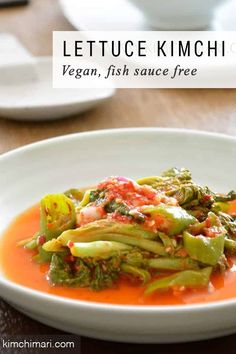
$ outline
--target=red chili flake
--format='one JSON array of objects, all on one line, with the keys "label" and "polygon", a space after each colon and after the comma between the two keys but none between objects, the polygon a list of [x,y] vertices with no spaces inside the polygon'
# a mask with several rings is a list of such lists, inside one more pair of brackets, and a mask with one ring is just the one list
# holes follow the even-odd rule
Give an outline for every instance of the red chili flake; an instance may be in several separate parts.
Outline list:
[{"label": "red chili flake", "polygon": [[65,261],[68,262],[74,262],[75,261],[75,257],[74,256],[69,254],[70,255],[66,255],[64,258]]},{"label": "red chili flake", "polygon": [[205,195],[203,198],[204,201],[206,202],[212,199],[212,197],[209,193],[209,195]]},{"label": "red chili flake", "polygon": [[211,221],[208,217],[205,221],[206,228],[210,228],[211,226]]},{"label": "red chili flake", "polygon": [[46,241],[46,239],[45,235],[40,235],[39,237],[38,235],[37,242],[39,245],[43,245]]},{"label": "red chili flake", "polygon": [[188,254],[186,250],[184,249],[180,249],[177,253],[179,257],[186,257]]},{"label": "red chili flake", "polygon": [[68,243],[68,247],[71,248],[74,246],[74,242],[73,241],[69,241]]},{"label": "red chili flake", "polygon": [[233,260],[232,257],[228,256],[229,257],[225,257],[227,258],[227,262],[230,268],[231,268],[235,265]]}]

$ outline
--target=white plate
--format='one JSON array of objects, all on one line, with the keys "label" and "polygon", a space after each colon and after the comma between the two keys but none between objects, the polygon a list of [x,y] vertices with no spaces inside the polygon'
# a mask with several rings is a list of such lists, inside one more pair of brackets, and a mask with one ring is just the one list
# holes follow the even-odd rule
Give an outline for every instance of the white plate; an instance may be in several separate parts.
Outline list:
[{"label": "white plate", "polygon": [[52,84],[52,59],[49,57],[40,57],[32,59],[31,70],[35,75],[26,79],[27,67],[28,63],[21,63],[18,65],[4,66],[0,67],[0,116],[6,118],[10,118],[18,120],[49,120],[62,118],[83,112],[101,103],[111,97],[115,91],[111,83],[110,88],[100,89],[95,88],[87,89],[53,89]]},{"label": "white plate", "polygon": [[[62,191],[71,187],[91,185],[108,175],[123,175],[136,178],[147,175],[154,175],[171,166],[185,166],[192,170],[194,177],[199,183],[210,186],[219,191],[226,191],[235,188],[235,173],[236,138],[222,135],[175,129],[139,128],[135,129],[124,129],[90,132],[55,138],[27,146],[0,156],[0,207],[1,213],[0,234],[4,230],[12,219],[19,213],[39,200],[45,193]],[[182,306],[124,306],[72,300],[43,293],[18,285],[10,281],[1,272],[0,277],[0,295],[26,314],[44,323],[69,332],[104,339],[147,343],[188,341],[211,338],[236,332],[236,298],[219,302]]]},{"label": "white plate", "polygon": [[[64,13],[67,18],[76,29],[85,30],[118,30],[123,31],[128,30],[139,31],[152,29],[147,23],[142,13],[133,5],[127,0],[70,0],[60,0],[61,5]],[[218,9],[216,16],[215,28],[223,30],[236,30],[235,11],[236,13],[236,2],[232,0]]]}]

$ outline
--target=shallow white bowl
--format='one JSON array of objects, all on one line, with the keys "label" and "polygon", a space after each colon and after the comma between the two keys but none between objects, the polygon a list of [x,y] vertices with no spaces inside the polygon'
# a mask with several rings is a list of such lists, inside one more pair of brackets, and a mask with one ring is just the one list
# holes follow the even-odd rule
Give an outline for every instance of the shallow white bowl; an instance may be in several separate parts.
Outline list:
[{"label": "shallow white bowl", "polygon": [[167,0],[128,0],[133,3],[143,12],[146,17],[148,21],[154,28],[168,30],[196,30],[209,28],[213,19],[215,11],[218,6],[226,1],[226,0],[179,0],[172,0],[170,4]]},{"label": "shallow white bowl", "polygon": [[[178,29],[185,27],[185,29],[196,28],[196,21],[193,23],[189,21],[189,13],[186,19],[186,11],[190,11],[195,16],[199,19],[197,8],[200,6],[203,12],[203,19],[200,14],[200,22],[197,26],[198,28],[206,26],[206,22],[210,21],[210,18],[206,21],[206,14],[212,6],[212,0],[173,0],[169,1],[165,0],[102,0],[59,0],[64,14],[74,27],[79,30],[108,31],[125,31],[123,30],[144,31],[151,30],[154,28],[160,29],[162,23],[162,29]],[[214,23],[211,29],[222,30],[236,30],[235,14],[236,4],[234,0],[229,1],[223,1],[221,6],[217,9]],[[154,8],[147,12],[152,13],[152,21],[148,18],[146,7],[150,8],[154,1]],[[187,23],[182,21],[184,13]],[[186,8],[183,7],[183,1],[187,4]],[[214,12],[210,10],[210,17]],[[136,2],[139,1],[139,9]],[[150,25],[150,23],[154,24],[154,27]],[[176,15],[173,20],[173,14]]]},{"label": "shallow white bowl", "polygon": [[[0,157],[0,208],[1,212],[0,235],[16,215],[39,200],[45,193],[65,190],[70,187],[91,185],[107,175],[124,175],[136,178],[141,176],[157,174],[168,167],[177,166],[185,166],[191,169],[196,180],[200,183],[209,185],[219,191],[226,191],[235,188],[235,172],[236,138],[222,135],[183,130],[149,128],[139,129],[123,129],[91,132],[66,136],[44,141],[15,150]],[[184,306],[126,306],[103,304],[72,300],[43,293],[18,285],[10,281],[0,273],[0,293],[3,298],[21,311],[42,322],[66,331],[97,338],[121,341],[151,343],[190,341],[215,337],[236,332],[236,298],[219,302]]]}]

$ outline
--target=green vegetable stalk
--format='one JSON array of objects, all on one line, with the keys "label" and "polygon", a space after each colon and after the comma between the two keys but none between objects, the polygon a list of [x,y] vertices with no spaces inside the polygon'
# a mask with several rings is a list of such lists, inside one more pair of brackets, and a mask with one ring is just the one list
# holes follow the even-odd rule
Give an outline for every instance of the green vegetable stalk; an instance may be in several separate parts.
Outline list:
[{"label": "green vegetable stalk", "polygon": [[33,250],[37,248],[37,239],[39,235],[39,232],[38,232],[34,234],[34,236],[20,241],[16,244],[19,246],[24,247],[29,250]]},{"label": "green vegetable stalk", "polygon": [[72,245],[70,248],[71,254],[76,257],[78,257],[82,259],[86,258],[105,259],[111,258],[115,255],[121,255],[124,251],[128,251],[132,249],[132,247],[125,244],[119,242],[109,241],[93,241],[95,242],[77,243],[72,243]]},{"label": "green vegetable stalk", "polygon": [[83,197],[78,206],[79,210],[80,209],[90,203],[90,195],[93,190],[91,189],[89,190],[88,190],[84,193]]},{"label": "green vegetable stalk", "polygon": [[166,257],[160,257],[158,258],[148,259],[146,264],[148,268],[150,268],[162,270],[171,270],[175,271],[191,269],[199,269],[199,267],[198,262],[190,258]]},{"label": "green vegetable stalk", "polygon": [[225,235],[221,234],[213,238],[202,236],[203,235],[198,236],[194,236],[189,233],[185,231],[183,234],[184,247],[190,257],[204,264],[211,265],[213,266],[217,264],[224,251],[224,243]]},{"label": "green vegetable stalk", "polygon": [[130,236],[126,234],[110,233],[105,230],[103,233],[98,232],[98,233],[94,232],[89,234],[90,233],[83,234],[82,228],[77,229],[65,231],[58,239],[58,240],[63,246],[67,246],[69,241],[76,242],[82,242],[105,241],[114,241],[137,247],[159,255],[166,255],[167,253],[164,246],[160,242],[141,238],[141,237]]},{"label": "green vegetable stalk", "polygon": [[236,252],[236,240],[231,239],[226,237],[225,239],[224,246],[226,251],[231,254],[235,254]]},{"label": "green vegetable stalk", "polygon": [[113,222],[106,220],[100,220],[93,222],[81,227],[74,230],[69,230],[61,234],[58,240],[63,246],[67,246],[69,241],[76,242],[82,242],[105,241],[114,241],[138,247],[157,254],[162,255],[166,254],[165,248],[161,242],[152,240],[155,238],[158,238],[158,234],[144,229],[140,226],[136,224],[126,224],[117,222]]},{"label": "green vegetable stalk", "polygon": [[209,284],[210,276],[212,271],[212,267],[208,267],[201,270],[187,270],[176,273],[170,276],[159,279],[151,283],[147,288],[144,295],[150,295],[157,291],[161,291],[176,287],[190,288],[194,288],[205,287]]},{"label": "green vegetable stalk", "polygon": [[76,219],[75,212],[75,208],[73,203],[70,198],[67,197],[63,194],[51,194],[53,195],[48,195],[43,198],[40,203],[40,234],[44,234],[47,240],[58,237],[63,231],[74,228]]},{"label": "green vegetable stalk", "polygon": [[75,227],[76,218],[75,211],[75,206],[70,198],[63,194],[50,194],[52,195],[47,195],[41,200],[40,205],[40,226],[39,237],[37,241],[43,238],[43,242],[38,242],[38,255],[34,256],[34,260],[39,263],[48,262],[51,258],[51,254],[45,251],[42,246],[45,242],[57,237],[64,231]]},{"label": "green vegetable stalk", "polygon": [[[124,235],[133,236],[140,238],[153,240],[158,238],[158,234],[154,232],[145,229],[140,225],[135,223],[129,224],[122,223],[120,222],[112,221],[105,219],[101,219],[90,223],[76,229],[76,234],[81,236],[90,235],[102,235],[108,233]],[[79,239],[76,241],[79,242]]]},{"label": "green vegetable stalk", "polygon": [[236,191],[230,191],[228,194],[224,195],[215,194],[215,201],[218,202],[224,202],[222,203],[226,202],[236,200]]},{"label": "green vegetable stalk", "polygon": [[47,252],[61,252],[65,251],[65,247],[61,244],[62,243],[57,240],[59,239],[55,239],[55,238],[53,239],[48,241],[42,245],[43,250]]},{"label": "green vegetable stalk", "polygon": [[160,227],[161,231],[165,232],[166,233],[170,236],[177,235],[179,234],[191,224],[195,222],[196,222],[196,220],[193,216],[186,212],[183,208],[175,206],[170,206],[163,204],[159,204],[161,205],[155,206],[146,207],[141,211],[145,214],[150,214],[154,217],[159,216],[163,218],[163,225],[161,222]]},{"label": "green vegetable stalk", "polygon": [[84,195],[84,191],[83,193],[82,191],[78,189],[73,188],[71,189],[70,189],[63,193],[67,196],[67,197],[71,199],[75,205],[78,205],[82,200]]},{"label": "green vegetable stalk", "polygon": [[140,268],[124,263],[122,263],[121,266],[121,270],[125,273],[129,274],[135,278],[137,278],[141,280],[143,284],[145,284],[151,280],[151,276],[149,272],[147,270]]}]

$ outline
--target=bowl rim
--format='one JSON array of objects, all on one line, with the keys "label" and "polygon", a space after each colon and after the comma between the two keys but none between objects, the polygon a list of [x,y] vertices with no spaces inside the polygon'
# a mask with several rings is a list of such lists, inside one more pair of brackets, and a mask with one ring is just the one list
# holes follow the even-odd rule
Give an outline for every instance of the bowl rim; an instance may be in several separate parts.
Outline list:
[{"label": "bowl rim", "polygon": [[93,130],[92,130],[73,133],[52,137],[33,142],[16,148],[0,154],[0,162],[18,153],[23,153],[29,150],[34,149],[34,150],[39,148],[46,144],[55,143],[57,144],[69,139],[70,140],[83,139],[90,138],[102,135],[117,135],[121,133],[127,134],[134,133],[159,133],[163,134],[168,133],[168,134],[191,135],[200,137],[203,136],[214,139],[227,140],[234,142],[236,142],[236,136],[220,133],[208,131],[194,129],[180,128],[156,127],[141,127],[120,128]]},{"label": "bowl rim", "polygon": [[[236,305],[236,297],[223,300],[214,301],[206,303],[202,303],[179,305],[128,305],[105,303],[72,299],[57,295],[53,295],[37,290],[18,284],[4,276],[4,273],[0,273],[0,288],[3,287],[8,289],[16,294],[22,294],[30,296],[36,299],[40,299],[46,302],[53,302],[70,307],[83,308],[88,310],[107,311],[114,313],[120,312],[123,313],[140,313],[155,314],[159,313],[178,314],[198,313],[208,310],[213,312],[216,309],[225,309]],[[137,127],[135,128],[127,128],[107,129],[81,132],[59,136],[42,140],[37,142],[31,143],[7,152],[0,155],[0,164],[9,158],[13,157],[18,154],[24,153],[33,149],[39,149],[44,146],[49,144],[59,144],[66,140],[71,140],[91,138],[98,136],[109,135],[129,134],[138,133],[149,133],[189,135],[201,137],[206,137],[214,139],[227,140],[236,144],[236,137],[232,135],[191,129],[168,128],[148,127]]]}]

